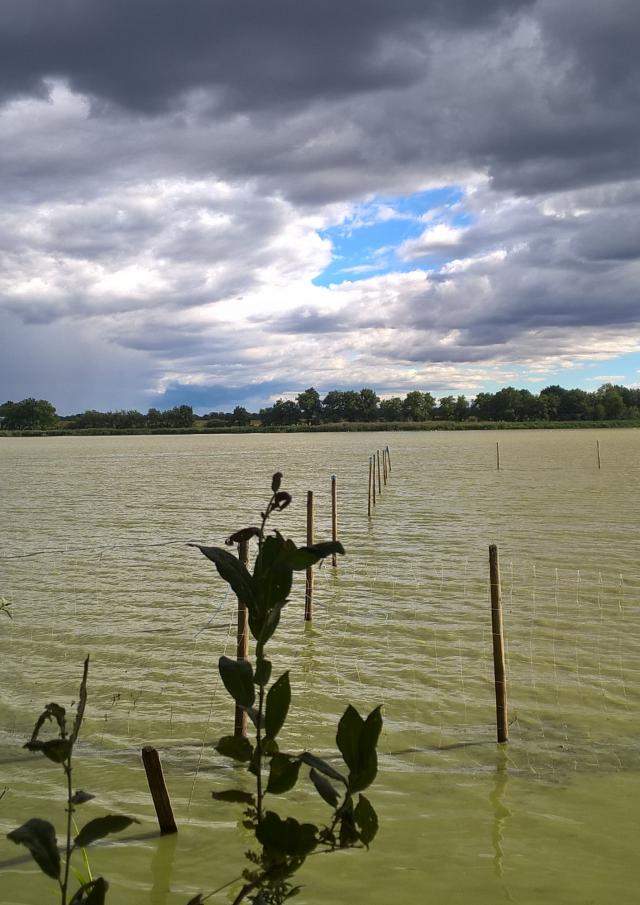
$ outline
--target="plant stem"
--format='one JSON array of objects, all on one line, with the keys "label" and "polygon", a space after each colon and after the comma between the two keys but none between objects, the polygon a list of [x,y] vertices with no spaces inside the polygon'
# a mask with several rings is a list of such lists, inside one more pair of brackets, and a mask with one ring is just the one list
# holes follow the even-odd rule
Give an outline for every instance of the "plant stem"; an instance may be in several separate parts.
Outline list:
[{"label": "plant stem", "polygon": [[264,695],[265,688],[263,684],[259,685],[259,702],[256,735],[257,769],[257,823],[260,824],[262,820],[262,804],[263,800],[262,779],[262,746],[261,727],[263,719]]},{"label": "plant stem", "polygon": [[69,755],[68,761],[64,764],[64,768],[67,780],[67,816],[64,877],[61,887],[61,905],[66,905],[71,853],[72,849],[71,840],[71,833],[73,814],[73,810],[72,798],[73,794],[72,787],[72,776],[71,759]]}]

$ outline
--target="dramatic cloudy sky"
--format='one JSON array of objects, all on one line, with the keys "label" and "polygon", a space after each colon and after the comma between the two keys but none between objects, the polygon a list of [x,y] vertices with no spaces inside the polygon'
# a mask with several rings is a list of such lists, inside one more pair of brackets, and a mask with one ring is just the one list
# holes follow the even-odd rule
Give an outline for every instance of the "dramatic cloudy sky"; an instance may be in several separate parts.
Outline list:
[{"label": "dramatic cloudy sky", "polygon": [[552,382],[593,389],[606,380],[634,385],[640,380],[640,14],[635,0],[127,0],[0,0],[0,401],[34,395],[52,400],[60,411],[193,404],[199,411],[259,406],[314,385],[319,389],[373,387],[385,395],[423,388],[437,395],[475,392],[510,384],[537,390]]}]

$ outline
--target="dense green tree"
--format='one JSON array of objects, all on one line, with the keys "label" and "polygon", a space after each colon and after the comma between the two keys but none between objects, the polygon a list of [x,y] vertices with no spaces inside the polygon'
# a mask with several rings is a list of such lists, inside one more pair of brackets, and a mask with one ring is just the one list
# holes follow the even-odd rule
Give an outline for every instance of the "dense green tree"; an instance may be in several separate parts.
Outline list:
[{"label": "dense green tree", "polygon": [[315,388],[310,387],[297,396],[297,401],[301,414],[302,419],[309,424],[316,423],[322,420],[323,410],[320,395]]},{"label": "dense green tree", "polygon": [[432,419],[435,407],[435,399],[429,392],[411,391],[406,396],[404,402],[404,409],[407,419],[413,421],[426,421]]},{"label": "dense green tree", "polygon": [[0,406],[0,423],[3,428],[9,430],[45,430],[55,427],[58,420],[55,407],[46,400],[30,397],[18,402],[8,401]]},{"label": "dense green tree", "polygon": [[376,393],[371,388],[362,388],[359,393],[358,420],[367,421],[373,421],[377,419],[379,411],[379,406],[380,400]]},{"label": "dense green tree", "polygon": [[456,399],[454,411],[455,419],[457,421],[461,421],[466,420],[469,416],[469,403],[465,395],[458,395]]},{"label": "dense green tree", "polygon": [[295,401],[278,399],[273,406],[260,410],[260,418],[264,426],[283,426],[296,424],[299,422],[301,414],[300,409]]},{"label": "dense green tree", "polygon": [[379,415],[381,420],[385,422],[396,422],[405,420],[405,415],[403,401],[400,397],[390,397],[392,398],[382,400],[379,405]]},{"label": "dense green tree", "polygon": [[250,422],[250,416],[247,410],[242,406],[236,406],[233,411],[232,416],[233,423],[242,426],[247,426]]},{"label": "dense green tree", "polygon": [[453,396],[449,395],[439,399],[438,405],[434,413],[434,417],[439,420],[451,421],[455,419],[455,400]]}]

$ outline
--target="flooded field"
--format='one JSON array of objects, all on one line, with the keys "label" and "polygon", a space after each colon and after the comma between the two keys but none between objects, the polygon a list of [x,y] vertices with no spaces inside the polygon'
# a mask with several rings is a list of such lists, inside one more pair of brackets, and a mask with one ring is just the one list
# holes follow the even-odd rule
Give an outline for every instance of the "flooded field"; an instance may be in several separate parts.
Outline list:
[{"label": "flooded field", "polygon": [[[3,835],[33,815],[64,825],[64,794],[57,767],[21,749],[45,703],[75,701],[85,655],[91,653],[87,715],[77,752],[76,785],[98,795],[83,817],[118,811],[141,822],[91,850],[92,869],[110,880],[109,901],[123,905],[179,905],[240,875],[248,842],[237,806],[213,802],[210,792],[226,788],[234,769],[213,750],[215,739],[233,729],[233,708],[217,677],[217,658],[235,651],[235,602],[211,565],[188,541],[219,545],[231,531],[254,522],[268,494],[272,471],[281,470],[295,503],[273,524],[299,542],[304,542],[306,490],[315,490],[317,540],[330,537],[330,474],[338,475],[340,537],[348,552],[334,571],[328,563],[316,571],[315,620],[303,624],[304,577],[299,576],[270,652],[277,673],[290,668],[294,698],[283,744],[292,752],[308,748],[329,759],[335,751],[335,725],[348,701],[364,711],[385,704],[379,774],[370,794],[382,824],[371,850],[309,859],[301,873],[300,905],[331,903],[550,903],[578,905],[632,901],[638,890],[640,642],[640,430],[2,439],[0,443],[0,592],[13,618],[0,614],[0,793],[0,904],[33,905],[55,900],[55,886]],[[511,724],[509,746],[496,746],[488,578],[488,545],[498,544],[502,568]],[[179,828],[178,836],[160,839],[139,755],[145,743],[160,750]],[[389,443],[393,470],[370,520],[367,516],[367,456]],[[322,816],[316,793],[301,782],[290,798],[292,812]],[[231,903],[236,884],[208,901]]]}]

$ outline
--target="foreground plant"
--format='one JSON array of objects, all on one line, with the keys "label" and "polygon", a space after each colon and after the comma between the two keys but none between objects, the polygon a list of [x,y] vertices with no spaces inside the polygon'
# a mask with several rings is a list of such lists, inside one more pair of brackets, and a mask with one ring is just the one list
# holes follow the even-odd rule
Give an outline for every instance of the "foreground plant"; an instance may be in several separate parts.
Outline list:
[{"label": "foreground plant", "polygon": [[[238,661],[222,656],[219,661],[220,676],[231,697],[247,713],[255,729],[254,740],[241,736],[225,736],[215,745],[219,753],[245,765],[255,780],[255,793],[234,789],[212,793],[215,800],[245,804],[243,825],[254,833],[259,848],[245,853],[251,865],[243,871],[244,884],[232,904],[248,899],[256,905],[279,905],[301,889],[290,881],[310,854],[369,845],[378,831],[378,818],[369,800],[362,793],[377,775],[377,744],[383,721],[378,706],[365,719],[349,704],[339,722],[336,741],[346,768],[339,770],[310,752],[292,753],[281,751],[277,740],[288,715],[292,695],[288,670],[271,683],[272,665],[264,653],[267,642],[272,638],[291,589],[294,572],[305,570],[330,554],[346,552],[338,541],[299,547],[276,531],[266,534],[268,518],[290,505],[291,495],[280,489],[282,473],[273,475],[270,501],[261,516],[261,526],[242,529],[226,539],[229,546],[257,537],[258,552],[252,575],[241,561],[223,548],[196,546],[215,564],[217,571],[247,608],[249,627],[255,641],[255,663],[245,660]],[[279,815],[267,801],[267,796],[282,795],[295,787],[302,767],[309,768],[308,777],[320,797],[332,809],[326,823],[320,826]],[[209,896],[197,895],[188,905],[199,905]]]},{"label": "foreground plant", "polygon": [[[79,831],[73,815],[76,807],[94,798],[92,794],[79,790],[73,792],[72,779],[72,763],[73,751],[82,723],[87,697],[87,685],[89,656],[86,657],[74,723],[68,733],[65,708],[55,703],[48,704],[36,722],[31,738],[24,746],[31,751],[39,751],[52,761],[62,766],[66,782],[67,797],[66,818],[66,832],[63,864],[54,826],[49,821],[39,818],[32,818],[18,828],[7,834],[8,839],[27,848],[40,868],[45,874],[58,882],[61,905],[103,905],[108,887],[107,881],[102,877],[92,878],[85,847],[111,833],[122,831],[134,821],[130,818],[118,815],[109,815],[90,820]],[[44,724],[50,721],[58,726],[58,736],[44,740],[39,737]],[[80,850],[86,874],[71,866],[71,857],[76,850]],[[81,885],[69,901],[68,890],[71,871],[76,877]],[[72,840],[72,827],[76,834]]]}]

